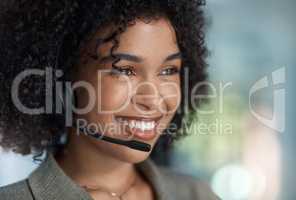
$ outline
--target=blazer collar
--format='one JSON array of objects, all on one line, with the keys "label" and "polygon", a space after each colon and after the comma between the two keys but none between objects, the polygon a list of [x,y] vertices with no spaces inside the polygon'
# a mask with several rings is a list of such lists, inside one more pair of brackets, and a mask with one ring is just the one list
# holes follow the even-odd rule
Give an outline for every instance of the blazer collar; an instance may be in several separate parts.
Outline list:
[{"label": "blazer collar", "polygon": [[[44,160],[36,170],[32,172],[28,179],[29,184],[36,199],[45,200],[67,199],[78,200],[93,200],[89,194],[69,177],[65,174],[56,161],[53,155],[49,152],[46,156]],[[140,163],[136,164],[136,166],[139,170],[150,183],[155,191],[157,200],[170,200],[175,198],[169,196],[170,193],[166,187],[166,184],[162,175],[158,168],[152,160],[149,158],[144,161]]]}]

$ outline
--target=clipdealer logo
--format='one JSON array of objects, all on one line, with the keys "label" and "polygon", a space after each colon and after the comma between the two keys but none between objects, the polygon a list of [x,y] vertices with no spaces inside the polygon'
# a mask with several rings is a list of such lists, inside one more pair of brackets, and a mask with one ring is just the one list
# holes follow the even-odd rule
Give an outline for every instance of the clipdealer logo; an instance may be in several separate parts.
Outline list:
[{"label": "clipdealer logo", "polygon": [[[257,81],[256,82],[251,88],[249,92],[249,108],[252,115],[263,124],[268,127],[281,133],[285,132],[285,119],[286,103],[285,105],[286,97],[286,90],[284,86],[286,82],[286,71],[285,67],[283,67],[276,70],[271,73],[271,80],[270,82],[267,75]],[[266,117],[261,115],[257,112],[253,106],[252,98],[255,94],[256,93],[265,89],[269,89],[267,88],[272,87],[273,91],[273,114],[271,119],[267,118]]]},{"label": "clipdealer logo", "polygon": [[[56,92],[52,91],[53,80],[53,76],[60,77],[63,75],[63,71],[56,71],[57,74],[53,74],[53,70],[49,67],[45,70],[35,69],[26,70],[20,73],[15,79],[12,86],[11,96],[14,104],[19,110],[25,113],[35,115],[33,114],[53,113],[51,112],[59,113],[63,113],[63,108],[66,107],[66,119],[67,125],[72,124],[73,99],[73,95],[68,92],[61,96],[65,91],[63,91],[63,87],[61,82],[56,82]],[[285,66],[274,71],[269,75],[267,75],[255,82],[249,91],[249,109],[252,115],[261,123],[270,128],[279,132],[285,132],[285,113],[286,107],[285,103],[286,99],[286,91],[284,87],[286,80],[285,72],[286,73]],[[22,104],[19,98],[19,87],[25,77],[32,76],[32,75],[44,77],[45,75],[46,89],[45,107],[37,108],[29,108]],[[271,86],[273,90],[273,115],[271,119],[261,115],[255,107],[252,98],[256,93],[261,92],[266,89],[270,89]],[[83,82],[77,85],[71,86],[71,83],[66,83],[66,91],[79,87],[83,87],[88,89],[90,96],[95,96],[95,89],[88,84]],[[226,86],[220,87],[219,100],[219,110],[221,114],[223,111],[223,93],[226,87],[233,85],[229,82]],[[89,112],[96,102],[91,98],[92,100],[87,107],[82,110],[78,110],[74,108],[74,111],[85,113]],[[215,94],[217,93],[213,84],[207,82],[203,82],[196,85],[196,89],[204,85],[208,85]],[[209,114],[213,112],[200,110],[198,107],[194,106],[195,110],[203,114]],[[56,106],[55,111],[52,110],[53,106],[53,97],[56,93]],[[128,90],[131,94],[131,87],[128,80],[121,80],[127,82]],[[187,100],[188,93],[185,96],[185,105],[188,99]],[[186,83],[184,90],[188,90]],[[214,98],[211,95],[206,98]],[[271,77],[271,81],[269,81],[269,76]],[[194,95],[193,100],[197,97]],[[108,110],[103,112],[109,112]],[[100,74],[98,74],[99,78]]]}]

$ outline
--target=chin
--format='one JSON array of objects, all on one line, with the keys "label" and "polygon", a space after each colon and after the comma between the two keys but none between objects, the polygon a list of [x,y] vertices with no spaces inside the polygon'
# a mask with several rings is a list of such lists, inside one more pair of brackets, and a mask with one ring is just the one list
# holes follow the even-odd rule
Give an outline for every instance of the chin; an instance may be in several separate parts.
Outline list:
[{"label": "chin", "polygon": [[135,164],[141,162],[145,160],[149,157],[151,152],[145,152],[136,150],[123,146],[121,146],[116,144],[104,143],[104,142],[97,145],[98,151],[102,153],[103,152],[104,154],[114,158],[123,162],[131,163]]},{"label": "chin", "polygon": [[145,160],[150,156],[150,152],[143,152],[135,150],[129,149],[124,152],[119,152],[117,154],[116,152],[114,156],[118,159],[124,162],[132,163],[134,164],[139,163]]}]

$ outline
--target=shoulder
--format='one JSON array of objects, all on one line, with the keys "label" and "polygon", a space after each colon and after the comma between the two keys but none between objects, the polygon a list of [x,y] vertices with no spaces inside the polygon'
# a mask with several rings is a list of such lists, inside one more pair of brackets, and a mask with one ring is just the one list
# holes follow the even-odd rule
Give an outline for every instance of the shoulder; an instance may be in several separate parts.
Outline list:
[{"label": "shoulder", "polygon": [[175,172],[167,168],[161,167],[159,167],[159,170],[162,175],[164,181],[168,190],[172,192],[179,197],[175,198],[178,199],[185,199],[204,200],[219,200],[220,198],[216,195],[214,193],[206,182],[200,180],[191,176]]},{"label": "shoulder", "polygon": [[3,200],[33,200],[29,187],[28,183],[26,178],[25,180],[19,181],[15,183],[0,187],[0,199]]}]

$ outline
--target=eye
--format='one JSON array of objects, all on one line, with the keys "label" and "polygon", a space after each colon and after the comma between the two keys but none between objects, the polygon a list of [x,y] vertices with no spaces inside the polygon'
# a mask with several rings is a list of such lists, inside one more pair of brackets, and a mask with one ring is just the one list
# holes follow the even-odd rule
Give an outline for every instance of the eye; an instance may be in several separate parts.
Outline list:
[{"label": "eye", "polygon": [[118,66],[113,66],[111,70],[111,75],[124,75],[129,76],[136,75],[136,74],[133,67],[131,66],[126,66],[122,67]]},{"label": "eye", "polygon": [[160,75],[165,75],[166,76],[171,75],[178,74],[180,70],[177,68],[179,67],[173,66],[166,68],[162,70],[159,74]]}]

